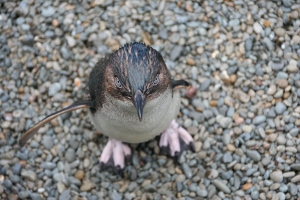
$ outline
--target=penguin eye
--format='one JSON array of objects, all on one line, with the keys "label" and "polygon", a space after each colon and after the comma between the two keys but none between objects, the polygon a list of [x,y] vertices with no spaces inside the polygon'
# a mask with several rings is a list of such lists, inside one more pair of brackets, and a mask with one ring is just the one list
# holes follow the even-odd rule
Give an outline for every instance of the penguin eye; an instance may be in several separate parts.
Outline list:
[{"label": "penguin eye", "polygon": [[115,83],[117,88],[122,88],[122,87],[121,83],[117,77],[115,77]]},{"label": "penguin eye", "polygon": [[153,82],[153,86],[157,85],[159,82],[159,76],[158,74]]}]

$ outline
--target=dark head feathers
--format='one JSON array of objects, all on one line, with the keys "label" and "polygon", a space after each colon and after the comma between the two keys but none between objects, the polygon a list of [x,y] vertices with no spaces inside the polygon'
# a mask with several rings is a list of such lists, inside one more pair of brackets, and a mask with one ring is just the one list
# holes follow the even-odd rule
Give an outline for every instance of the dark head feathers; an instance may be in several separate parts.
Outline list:
[{"label": "dark head feathers", "polygon": [[[187,82],[183,80],[175,81],[171,79],[169,72],[160,53],[151,47],[144,44],[145,43],[133,42],[135,43],[126,44],[113,53],[108,55],[99,61],[91,72],[88,84],[89,88],[88,92],[91,99],[94,102],[96,109],[91,111],[94,112],[99,107],[101,107],[105,100],[104,93],[106,89],[110,94],[116,98],[121,99],[124,93],[129,96],[134,94],[138,90],[146,94],[153,94],[151,98],[154,98],[169,87],[174,88],[178,86],[188,86]],[[120,91],[114,87],[114,80],[116,76],[122,85],[122,91]],[[153,83],[156,79],[158,75],[160,79],[159,85],[152,87]]]},{"label": "dark head feathers", "polygon": [[128,84],[127,86],[132,90],[139,90],[143,91],[147,83],[155,80],[156,75],[164,70],[167,71],[164,61],[160,53],[148,46],[142,43],[134,43],[128,44],[121,48],[111,55],[111,63],[115,74],[124,84]]}]

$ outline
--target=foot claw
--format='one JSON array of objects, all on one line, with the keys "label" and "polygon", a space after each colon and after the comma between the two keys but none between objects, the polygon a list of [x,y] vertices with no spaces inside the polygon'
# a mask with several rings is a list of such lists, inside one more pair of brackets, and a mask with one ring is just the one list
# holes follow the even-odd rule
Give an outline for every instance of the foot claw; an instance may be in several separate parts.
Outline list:
[{"label": "foot claw", "polygon": [[160,146],[160,150],[162,154],[166,155],[167,154],[174,158],[175,161],[178,162],[183,151],[188,150],[195,152],[195,148],[194,146],[193,139],[189,133],[184,129],[181,127],[173,120],[170,125],[161,135],[160,142],[159,141]]},{"label": "foot claw", "polygon": [[164,155],[168,155],[169,153],[169,148],[167,146],[164,146],[160,147],[160,154]]}]

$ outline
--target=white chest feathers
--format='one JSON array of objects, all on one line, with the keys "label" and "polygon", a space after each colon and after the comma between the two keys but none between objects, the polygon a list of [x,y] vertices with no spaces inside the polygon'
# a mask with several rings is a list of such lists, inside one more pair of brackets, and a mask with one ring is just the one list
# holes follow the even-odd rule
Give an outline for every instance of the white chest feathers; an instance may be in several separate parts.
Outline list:
[{"label": "white chest feathers", "polygon": [[180,108],[180,98],[179,91],[175,90],[168,89],[158,97],[147,103],[144,108],[142,121],[140,122],[137,115],[137,112],[134,106],[131,102],[124,102],[117,100],[113,98],[108,94],[106,94],[106,100],[102,108],[95,113],[94,114],[90,113],[91,120],[95,127],[101,132],[109,137],[125,142],[130,143],[139,143],[147,141],[153,138],[165,130],[174,118],[176,118]]}]

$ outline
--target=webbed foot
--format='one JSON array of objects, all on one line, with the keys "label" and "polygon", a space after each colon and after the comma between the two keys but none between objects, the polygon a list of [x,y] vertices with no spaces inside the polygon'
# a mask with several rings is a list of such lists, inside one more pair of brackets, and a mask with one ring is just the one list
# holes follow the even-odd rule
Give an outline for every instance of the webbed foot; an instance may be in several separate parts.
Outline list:
[{"label": "webbed foot", "polygon": [[108,142],[104,148],[99,160],[100,160],[100,169],[103,170],[111,170],[116,172],[117,174],[122,175],[124,170],[125,164],[131,161],[131,151],[130,147],[126,144],[125,144],[118,140],[112,139],[110,138]]},{"label": "webbed foot", "polygon": [[182,127],[174,120],[170,123],[170,124],[168,128],[161,134],[159,145],[161,149],[161,153],[165,155],[168,155],[172,157],[178,162],[181,155],[185,150],[190,150],[194,152],[195,150],[193,139],[191,135]]}]

